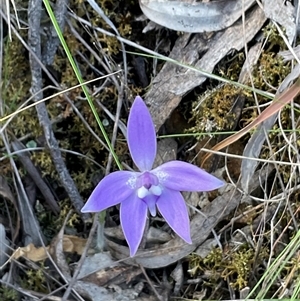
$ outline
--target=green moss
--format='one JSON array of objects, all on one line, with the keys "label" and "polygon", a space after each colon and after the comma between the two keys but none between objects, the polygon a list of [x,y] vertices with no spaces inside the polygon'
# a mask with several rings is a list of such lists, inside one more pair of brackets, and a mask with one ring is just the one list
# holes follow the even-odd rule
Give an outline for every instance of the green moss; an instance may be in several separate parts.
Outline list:
[{"label": "green moss", "polygon": [[231,286],[236,289],[241,289],[247,286],[248,285],[248,281],[252,268],[253,262],[254,264],[255,253],[253,249],[247,249],[249,250],[240,251],[233,253],[229,261],[227,261],[227,265],[225,269],[222,273],[222,277],[225,279],[232,279],[230,283]]},{"label": "green moss", "polygon": [[39,263],[39,267],[35,269],[27,269],[26,271],[26,275],[23,276],[20,281],[21,282],[21,286],[25,289],[31,290],[46,294],[49,293],[47,281],[44,271],[46,268],[43,263]]},{"label": "green moss", "polygon": [[19,299],[19,298],[18,294],[16,290],[9,287],[7,287],[3,285],[3,286],[0,287],[0,299],[3,301],[18,301]]},{"label": "green moss", "polygon": [[192,117],[190,121],[196,124],[188,130],[195,133],[221,131],[226,129],[230,129],[234,125],[235,119],[234,113],[230,112],[231,108],[237,97],[241,94],[241,90],[231,85],[226,84],[207,92],[204,96],[198,98],[198,100],[193,103]]},{"label": "green moss", "polygon": [[[72,207],[69,200],[63,200],[60,204],[61,211],[60,212],[59,216],[54,223],[58,230],[61,229],[62,226],[65,221],[67,216],[69,212],[71,207]],[[77,213],[73,211],[68,220],[66,225],[69,227],[74,228],[81,222],[81,218],[80,217]]]},{"label": "green moss", "polygon": [[[274,48],[277,48],[279,50],[286,50],[286,44],[282,38],[276,27],[273,23],[268,23],[262,30],[264,37],[266,40],[265,50],[269,52],[275,51],[274,50]],[[284,33],[284,28],[283,31]]]},{"label": "green moss", "polygon": [[266,248],[262,248],[260,253],[256,258],[255,251],[249,245],[243,245],[237,250],[233,250],[228,248],[223,252],[218,248],[212,250],[205,258],[192,254],[189,258],[189,272],[191,276],[198,277],[205,274],[209,281],[209,287],[218,284],[221,278],[230,283],[231,287],[234,289],[242,289],[248,285],[249,278],[254,265],[259,265],[264,260],[268,258],[268,253]]},{"label": "green moss", "polygon": [[[3,78],[1,96],[3,100],[6,114],[14,113],[20,106],[26,100],[31,96],[29,92],[31,84],[31,77],[29,71],[29,64],[26,51],[20,41],[14,36],[12,41],[6,40],[4,51]],[[40,128],[36,117],[33,108],[20,113],[14,117],[10,124],[10,127],[16,136],[23,136],[31,132],[37,135],[41,134]],[[26,38],[24,33],[22,33],[24,39]],[[0,144],[2,144],[1,140]]]}]

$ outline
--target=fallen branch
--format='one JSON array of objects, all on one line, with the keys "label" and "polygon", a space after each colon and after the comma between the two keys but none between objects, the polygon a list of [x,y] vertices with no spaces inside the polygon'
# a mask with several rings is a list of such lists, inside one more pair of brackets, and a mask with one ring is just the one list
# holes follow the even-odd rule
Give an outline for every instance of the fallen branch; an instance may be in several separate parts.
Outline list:
[{"label": "fallen branch", "polygon": [[[89,215],[80,214],[80,210],[83,206],[83,202],[75,184],[66,167],[57,141],[52,130],[51,123],[46,107],[45,103],[42,102],[35,106],[39,121],[43,129],[46,143],[46,145],[49,149],[52,159],[59,176],[60,180],[77,212],[81,215],[83,220],[86,221],[89,219]],[[28,21],[29,25],[28,38],[28,42],[32,52],[29,53],[30,65],[32,77],[31,92],[34,96],[33,98],[36,103],[43,98],[42,87],[42,71],[41,66],[37,60],[35,60],[35,56],[40,60],[42,56],[41,51],[40,28],[42,5],[42,0],[30,0],[28,10]]]}]

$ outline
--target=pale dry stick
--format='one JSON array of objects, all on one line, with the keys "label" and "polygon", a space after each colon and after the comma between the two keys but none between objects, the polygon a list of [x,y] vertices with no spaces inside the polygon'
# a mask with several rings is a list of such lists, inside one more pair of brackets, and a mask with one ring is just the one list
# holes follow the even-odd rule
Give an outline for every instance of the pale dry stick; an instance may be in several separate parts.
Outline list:
[{"label": "pale dry stick", "polygon": [[[219,143],[212,148],[212,151],[218,151],[233,143],[242,137],[255,127],[257,126],[267,119],[272,116],[280,110],[294,98],[299,95],[300,91],[300,78],[299,77],[295,83],[292,86],[275,98],[271,105],[267,108],[253,121],[245,127],[238,132],[230,136]],[[210,157],[210,154],[206,154],[203,160],[202,166],[206,160]]]},{"label": "pale dry stick", "polygon": [[89,233],[89,235],[85,245],[81,256],[78,262],[77,263],[76,268],[73,274],[72,278],[69,282],[68,287],[64,294],[62,298],[62,301],[67,301],[67,299],[69,296],[76,282],[83,264],[85,260],[88,250],[91,244],[95,233],[97,229],[98,223],[98,214],[95,214],[93,219],[93,223]]},{"label": "pale dry stick", "polygon": [[[76,49],[76,54],[85,62],[87,66],[89,66],[90,69],[94,71],[95,74],[97,74],[97,73],[101,75],[103,75],[103,71],[102,73],[99,69],[96,68],[94,64],[91,63],[88,59],[81,51],[77,50]],[[110,78],[106,78],[104,83],[102,84],[100,88],[107,82],[110,81],[112,81],[108,79]]]},{"label": "pale dry stick", "polygon": [[[280,26],[278,26],[277,22],[273,22],[281,36],[287,47],[292,55],[299,65],[300,65],[300,60],[298,56],[296,54],[293,48],[288,41]],[[294,109],[294,103],[292,100],[291,105],[291,118],[293,129],[295,129],[296,128],[295,123],[295,117],[293,107]],[[290,146],[295,152],[296,155],[298,152],[297,148],[297,144],[296,143],[296,147],[291,144],[287,138],[283,130],[282,133],[282,134],[284,138]],[[297,31],[297,25],[299,21],[299,16],[297,13],[296,18],[295,31]],[[297,141],[297,139],[296,132],[295,132],[291,134],[295,137],[294,138],[295,144]],[[297,11],[298,13],[300,9],[300,6],[298,2]],[[279,122],[281,127],[281,121],[279,117]],[[299,154],[297,157],[298,160],[297,160],[299,163]],[[298,172],[300,171],[300,167],[298,167]],[[296,40],[296,36],[295,34],[295,38]]]},{"label": "pale dry stick", "polygon": [[[0,4],[0,8],[1,12],[3,10],[1,9],[6,10],[6,13],[8,21],[7,23],[8,27],[8,31],[10,40],[12,40],[11,29],[10,24],[11,26],[10,11],[10,7],[9,0],[4,0],[4,1],[2,0]],[[3,23],[2,26],[2,33],[1,33],[3,36]],[[11,1],[14,2],[14,0]]]},{"label": "pale dry stick", "polygon": [[[32,100],[35,95],[33,95],[26,100],[16,111],[4,117],[0,118],[0,122],[3,121],[7,120],[7,122],[0,128],[0,132],[1,134],[4,130],[9,124],[14,117],[21,112],[22,112],[41,103],[58,96],[63,94],[74,89],[103,78],[104,77],[100,77],[86,82],[61,91],[57,93],[51,95],[27,106],[25,105],[28,103]],[[71,105],[73,110],[74,110],[76,115],[82,120],[84,124],[87,128],[101,145],[107,150],[109,151],[109,148],[107,146],[97,135],[90,127],[80,112],[70,99],[65,95],[64,96]],[[57,86],[50,86],[46,87],[41,90],[42,92],[46,90],[51,88],[54,89],[58,89],[58,85],[57,81],[55,83]],[[51,124],[55,123],[55,121],[51,122]],[[119,71],[114,72],[118,74]]]},{"label": "pale dry stick", "polygon": [[[282,38],[287,46],[294,55],[295,57],[295,54],[293,50],[289,44],[285,36],[279,27],[276,22],[273,22],[276,26],[281,35]],[[284,184],[282,179],[281,176],[279,178],[279,179],[282,190],[283,191],[285,191]],[[270,152],[272,152],[272,148],[268,138],[268,135],[265,135],[267,139],[267,141],[269,145]],[[275,164],[275,167],[277,171],[277,174],[280,175],[280,173],[279,173],[277,164]],[[291,101],[291,106],[293,103],[293,98]],[[289,203],[290,202],[287,202],[290,209],[291,210]],[[299,64],[299,60],[296,56],[296,58],[298,61]],[[279,121],[280,123],[280,119],[279,117]],[[292,211],[290,211],[291,213],[292,215]]]},{"label": "pale dry stick", "polygon": [[[214,228],[212,228],[211,231],[216,241],[218,246],[221,249],[219,250],[223,250],[223,248],[219,238]],[[186,203],[188,207],[192,209],[205,218],[208,219],[208,217],[205,213],[198,209],[194,206],[187,203]]]},{"label": "pale dry stick", "polygon": [[[245,22],[246,24],[245,15],[244,0],[242,0],[242,15],[243,33],[243,40],[245,52],[245,59],[248,66],[247,65],[247,70],[252,88],[255,88],[253,78],[251,71],[251,65],[249,61],[248,54],[248,48],[247,43],[245,37],[246,37],[246,33]],[[258,100],[257,95],[254,91],[253,93],[254,97],[257,110],[258,110],[259,114],[261,113]]]},{"label": "pale dry stick", "polygon": [[[54,60],[55,55],[58,47],[60,44],[60,40],[54,27],[52,23],[51,24],[49,29],[48,27],[47,38],[45,43],[43,46],[44,48],[42,56],[42,62],[46,65],[52,65]],[[55,18],[58,24],[61,31],[62,32],[64,32],[64,29],[67,16],[67,9],[69,2],[69,0],[57,0],[54,5],[54,12]]]},{"label": "pale dry stick", "polygon": [[[70,16],[76,20],[90,27],[99,32],[111,37],[114,37],[121,42],[128,45],[140,50],[150,55],[154,56],[154,57],[163,61],[171,63],[175,65],[184,67],[184,68],[193,70],[199,73],[208,78],[217,80],[232,85],[232,81],[213,74],[204,70],[201,70],[196,67],[190,66],[166,56],[158,53],[155,51],[151,50],[136,43],[121,37],[117,36],[114,34],[101,28],[93,26],[91,23],[78,16],[73,13],[69,13]],[[255,89],[251,88],[252,92],[255,92],[259,94],[262,94],[270,98],[275,96],[274,94],[254,88]],[[246,88],[250,90],[248,86],[235,82],[234,84],[238,87]],[[145,57],[146,55],[141,54]]]},{"label": "pale dry stick", "polygon": [[[272,101],[262,104],[260,104],[259,107],[260,109],[263,108],[267,107],[271,105]],[[245,112],[250,110],[251,112],[253,109],[257,109],[257,106],[250,106],[248,107],[243,109],[244,112],[245,110]]]},{"label": "pale dry stick", "polygon": [[10,151],[9,143],[8,142],[3,135],[2,133],[2,139],[7,150],[8,155],[15,177],[14,183],[16,187],[20,188],[19,189],[22,193],[25,201],[26,201],[29,211],[30,216],[27,218],[31,218],[35,227],[37,232],[37,236],[39,237],[40,242],[46,253],[49,259],[58,272],[61,278],[67,283],[67,282],[64,276],[60,271],[50,255],[43,241],[43,239],[41,235],[40,230],[37,224],[35,223],[34,214],[29,203],[29,201],[24,187],[20,176],[16,165]]},{"label": "pale dry stick", "polygon": [[[116,119],[115,118],[111,112],[98,100],[96,99],[95,101],[98,105],[110,118],[111,119],[115,122]],[[120,130],[125,138],[127,137],[127,129],[125,124],[120,120],[118,121],[118,125],[120,129]]]},{"label": "pale dry stick", "polygon": [[[117,133],[119,125],[120,115],[123,103],[123,99],[127,100],[126,97],[126,93],[124,88],[125,84],[127,87],[127,66],[124,65],[124,70],[123,83],[122,80],[115,80],[115,85],[117,89],[118,93],[118,97],[117,104],[116,113],[114,119],[114,124],[112,136],[111,140],[111,144],[112,148],[114,148],[116,141]],[[106,169],[106,175],[109,173],[113,159],[113,156],[111,152],[109,152]],[[109,62],[105,55],[104,58],[106,62],[110,68],[112,64]],[[126,55],[124,58],[124,52],[123,54],[123,64],[126,64]],[[97,42],[98,41],[95,30],[94,32],[95,36],[95,41]],[[125,47],[123,43],[121,43],[122,49],[124,51],[125,51]],[[115,30],[116,31],[118,36],[120,36],[118,32]]]},{"label": "pale dry stick", "polygon": [[[8,26],[8,32],[10,41],[12,41],[12,35],[11,24],[10,7],[9,0],[2,0],[3,6],[4,9],[6,5],[7,24]],[[16,19],[17,24],[19,28],[21,28],[20,23],[18,17],[16,5],[14,0],[11,0],[12,5],[15,13]],[[1,2],[0,4],[1,6]]]},{"label": "pale dry stick", "polygon": [[[60,149],[62,152],[71,154],[75,156],[81,157],[89,161],[90,161],[104,171],[105,171],[104,167],[102,166],[97,162],[91,158],[81,153],[75,151],[67,150],[69,149],[60,148]],[[11,153],[12,156],[16,155],[33,151],[44,151],[47,149],[44,147],[30,147],[28,148],[20,149],[20,150],[12,152]],[[6,155],[1,157],[0,158],[0,162],[8,158],[8,156]]]},{"label": "pale dry stick", "polygon": [[[54,78],[47,68],[43,65],[41,61],[36,55],[30,48],[24,40],[19,34],[17,30],[12,26],[12,32],[16,35],[18,39],[40,65],[43,70],[47,75],[52,82],[56,85],[55,89],[61,88],[57,81]],[[92,82],[102,78],[97,78],[75,86],[53,95],[36,102],[28,106],[9,115],[4,118],[0,118],[0,121],[2,121],[12,117],[22,111],[34,106],[47,100],[62,94],[63,93]],[[99,143],[105,148],[109,150],[107,146],[92,129],[80,112],[74,104],[67,95],[64,95],[65,98],[71,106],[75,113],[81,120],[86,127]],[[27,102],[35,97],[38,93],[42,92],[47,88],[43,88],[42,90],[37,92],[37,93],[32,95]],[[0,9],[0,14],[7,22],[7,20]],[[113,75],[120,72],[119,70],[112,73]],[[0,128],[0,134],[3,129],[4,128]],[[23,104],[21,107],[25,106]],[[8,125],[6,123],[5,127]],[[111,75],[106,75],[109,76]]]},{"label": "pale dry stick", "polygon": [[[281,133],[284,139],[287,143],[287,150],[289,159],[291,163],[293,163],[293,159],[296,157],[298,163],[300,163],[300,160],[297,148],[297,140],[294,140],[295,146],[293,145],[291,141],[296,135],[291,134],[290,139],[288,139],[282,128],[281,118],[278,118],[279,124],[279,128],[282,129],[282,133]],[[287,184],[287,188],[289,185],[291,188],[293,178],[296,180],[299,173],[300,167],[300,166],[296,166],[292,165],[291,168],[292,170],[290,174],[289,180]],[[287,199],[288,209],[293,220],[295,229],[297,229],[298,231],[298,226],[290,204],[289,199]],[[290,150],[293,150],[293,157],[292,155],[292,151]],[[293,114],[292,117],[293,119]],[[298,174],[297,172],[298,169]]]},{"label": "pale dry stick", "polygon": [[19,142],[16,138],[11,144],[14,151],[18,153],[17,155],[19,160],[22,164],[29,175],[44,197],[46,202],[53,211],[57,214],[60,212],[60,208],[52,192],[48,186],[45,182],[41,174],[41,173],[34,164],[27,153],[21,153],[17,151],[21,150],[26,148],[25,147],[21,142]]},{"label": "pale dry stick", "polygon": [[[112,148],[114,148],[116,141],[118,129],[119,125],[118,124],[120,119],[120,115],[122,107],[124,94],[123,84],[121,84],[120,90],[118,94],[117,107],[115,116],[115,120],[113,130],[111,141]],[[108,175],[110,170],[113,158],[112,154],[113,153],[109,152],[107,164],[106,169],[106,175]]]},{"label": "pale dry stick", "polygon": [[228,228],[232,226],[232,224],[236,222],[247,215],[253,212],[254,210],[254,212],[263,208],[264,204],[259,204],[247,210],[237,216],[233,217],[226,225],[221,228],[218,232],[221,233],[228,229]]},{"label": "pale dry stick", "polygon": [[[117,85],[117,81],[115,81],[119,94],[117,107],[117,111],[115,119],[115,124],[111,141],[111,147],[114,148],[117,132],[118,126],[118,122],[122,105],[122,99],[125,95],[123,85]],[[49,48],[47,52],[48,57],[50,51],[50,57],[45,61],[45,55],[43,62],[47,64],[52,64],[54,59],[54,55],[59,44],[59,40],[55,31],[54,27],[51,27],[51,32],[54,37],[54,41],[49,40],[48,44]],[[65,16],[67,5],[68,0],[59,0],[57,4],[56,3],[55,15],[58,15],[58,22],[62,31],[63,31],[63,25],[65,21]],[[114,25],[106,16],[102,10],[98,7],[96,3],[94,3],[93,7],[101,16],[110,27],[115,31],[118,36],[120,36],[119,32]],[[124,44],[122,42],[121,44],[123,52],[124,74],[124,80],[127,80],[127,62]],[[106,174],[109,172],[113,157],[111,152],[109,152],[108,164],[107,165]],[[107,61],[107,66],[111,66],[110,65]],[[69,27],[71,24],[69,21]],[[75,28],[72,26],[73,30]],[[54,46],[51,44],[55,44]]]},{"label": "pale dry stick", "polygon": [[[300,162],[300,157],[298,153],[298,149],[297,142],[298,139],[296,133],[295,117],[294,113],[293,106],[291,106],[291,112],[292,130],[292,136],[295,144],[294,146],[291,141],[292,139],[292,138],[288,139],[288,138],[284,131],[282,123],[281,118],[278,118],[279,127],[281,131],[281,134],[286,142],[288,146],[289,158],[292,163],[293,159],[291,154],[291,150],[295,151],[294,152],[294,156],[297,158],[297,162]],[[299,124],[299,119],[298,122]]]},{"label": "pale dry stick", "polygon": [[[116,34],[117,37],[121,38],[121,36],[118,30],[113,23],[105,14],[103,11],[94,0],[87,0],[89,3],[93,8],[101,17],[112,29]],[[120,38],[119,42],[120,40],[122,50],[123,64],[124,73],[123,76],[123,81],[126,85],[127,83],[127,76],[128,72],[127,67],[127,59],[124,42]],[[126,93],[124,90],[124,97],[126,100]]]},{"label": "pale dry stick", "polygon": [[98,95],[103,90],[107,87],[108,87],[109,83],[108,79],[107,81],[106,79],[101,86],[97,87],[93,87],[92,96],[94,97]]},{"label": "pale dry stick", "polygon": [[[283,234],[286,233],[286,232],[290,226],[290,225],[292,221],[293,220],[289,220],[289,221],[285,227],[280,233],[275,242],[272,244],[273,248],[271,248],[270,257],[273,252],[273,250],[275,247],[280,241]],[[295,213],[295,215],[300,211],[300,207],[298,207]],[[272,260],[270,258],[269,263],[270,266],[272,264]],[[270,232],[273,233],[273,232],[274,231]]]},{"label": "pale dry stick", "polygon": [[270,89],[275,91],[277,90],[276,87],[275,87],[269,83],[265,77],[265,76],[262,69],[260,69],[259,72],[259,74],[266,86]]},{"label": "pale dry stick", "polygon": [[163,297],[158,293],[150,278],[148,276],[146,272],[144,267],[141,265],[139,265],[140,268],[146,280],[150,286],[155,295],[159,301],[164,301]]},{"label": "pale dry stick", "polygon": [[[276,213],[275,212],[273,216],[270,223],[271,227],[271,238],[270,245],[271,243],[270,254],[268,264],[269,265],[272,263],[273,251],[275,248],[274,237],[274,233],[276,233],[279,231],[276,231],[277,225],[279,225],[281,220],[284,218],[284,214],[286,210],[287,207],[290,212],[291,216],[295,226],[297,229],[295,218],[294,220],[294,216],[289,200],[289,196],[292,192],[291,188],[288,188],[289,185],[290,187],[289,182],[287,185],[287,189],[283,189],[284,203],[284,209],[282,210],[281,217],[277,218],[277,213],[282,206],[279,202]],[[283,235],[284,231],[282,231]]]},{"label": "pale dry stick", "polygon": [[29,291],[24,289],[20,286],[15,285],[10,283],[6,280],[0,279],[0,284],[2,284],[4,288],[5,287],[9,288],[15,291],[20,293],[21,295],[25,296],[31,299],[27,299],[27,300],[34,301],[39,301],[39,299],[38,298],[33,296],[32,293],[32,291]]},{"label": "pale dry stick", "polygon": [[[77,32],[73,25],[70,21],[68,21],[68,25],[71,32],[78,41],[91,53],[101,66],[105,69],[107,73],[114,74],[115,74],[116,70],[111,70],[110,66],[112,65],[110,64],[104,64],[103,61],[95,50],[91,48],[90,44],[89,46],[85,39],[83,39],[81,35]],[[119,84],[116,76],[111,76],[112,80],[116,87],[119,87]],[[122,71],[121,70],[117,70],[118,73]],[[95,39],[96,41],[96,37],[94,37]]]},{"label": "pale dry stick", "polygon": [[285,34],[283,32],[279,25],[278,26],[277,22],[273,21],[273,23],[275,26],[288,49],[294,57],[294,58],[300,66],[300,60],[298,56],[296,54],[293,48],[288,41]]},{"label": "pale dry stick", "polygon": [[297,9],[295,11],[296,18],[295,19],[295,31],[296,33],[294,37],[293,45],[297,44],[296,43],[297,37],[297,29],[299,24],[300,16],[300,5],[299,1],[296,1]]},{"label": "pale dry stick", "polygon": [[261,162],[275,164],[275,163],[284,165],[293,166],[293,165],[300,166],[300,163],[294,163],[282,161],[274,160],[263,159],[257,158],[247,157],[240,155],[233,154],[227,153],[220,151],[211,150],[211,149],[202,148],[201,150],[208,153],[215,154],[223,156],[227,156],[232,158],[243,159],[247,159],[256,161]]},{"label": "pale dry stick", "polygon": [[[115,77],[113,77],[114,81],[114,83],[118,91],[118,96],[116,114],[114,118],[114,126],[111,141],[111,145],[113,149],[116,141],[117,132],[119,125],[119,121],[124,95],[125,97],[124,86],[124,85],[121,81],[120,85]],[[94,51],[78,33],[74,28],[70,21],[69,23],[68,21],[69,28],[70,26],[71,31],[74,35],[90,52],[100,63],[102,61],[95,51]],[[111,152],[109,152],[108,160],[106,170],[106,174],[108,174],[112,163],[113,157]],[[110,66],[111,65],[107,63],[107,67],[105,64],[101,63],[107,71],[112,71],[108,66]],[[126,70],[123,71],[126,72]]]},{"label": "pale dry stick", "polygon": [[[4,24],[3,19],[0,15],[0,115],[1,117],[4,113],[4,105],[2,97],[2,93],[1,93],[3,88],[4,82],[2,78],[3,64],[4,45],[3,36],[3,32]],[[20,227],[20,213],[17,204],[13,204],[15,207],[17,218],[16,216],[15,223],[15,228],[13,233],[13,224],[11,216],[11,214],[8,214],[9,226],[12,231],[12,246],[15,242],[15,238],[16,240]],[[13,272],[13,266],[11,265],[8,272],[7,271],[7,276],[8,282],[10,278],[11,279]],[[0,2],[0,11],[5,8],[5,4],[3,1],[2,4]],[[8,133],[4,132],[0,135],[4,138],[3,139],[7,138],[6,134]],[[5,205],[7,212],[9,212],[8,207],[6,202],[5,201]],[[9,11],[9,3],[6,3],[7,8]]]},{"label": "pale dry stick", "polygon": [[[78,212],[85,223],[89,220],[89,214],[82,214],[80,210],[83,207],[84,203],[73,180],[68,171],[62,158],[58,143],[53,133],[49,116],[44,101],[36,106],[36,109],[39,121],[43,129],[46,143],[48,147],[57,172],[58,172],[60,180],[70,199],[77,212]],[[29,21],[28,40],[29,44],[32,50],[29,54],[30,67],[31,71],[31,92],[37,95],[33,98],[35,102],[40,100],[44,97],[41,91],[43,85],[42,80],[42,67],[32,54],[33,52],[40,60],[42,55],[41,50],[40,24],[41,20],[42,0],[30,0],[28,8],[28,23]]]},{"label": "pale dry stick", "polygon": [[225,156],[225,160],[224,167],[226,172],[226,176],[228,177],[230,183],[236,188],[237,188],[237,184],[232,178],[230,174],[230,172],[228,168],[228,158],[229,157]]}]

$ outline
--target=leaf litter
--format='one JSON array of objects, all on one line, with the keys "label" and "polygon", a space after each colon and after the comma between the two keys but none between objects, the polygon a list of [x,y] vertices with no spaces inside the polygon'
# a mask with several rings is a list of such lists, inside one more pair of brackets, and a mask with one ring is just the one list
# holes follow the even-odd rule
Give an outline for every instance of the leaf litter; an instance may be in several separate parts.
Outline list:
[{"label": "leaf litter", "polygon": [[[98,105],[98,112],[110,136],[115,136],[115,148],[120,161],[131,168],[132,164],[124,137],[129,109],[136,95],[144,94],[158,134],[177,134],[188,133],[192,135],[158,140],[158,164],[177,159],[200,165],[205,161],[205,150],[219,150],[219,156],[211,155],[208,171],[227,182],[226,186],[214,192],[186,194],[186,201],[190,208],[192,245],[187,244],[172,233],[162,217],[157,216],[149,220],[148,230],[136,255],[131,258],[120,227],[117,207],[106,212],[104,235],[94,235],[99,221],[95,220],[88,239],[91,217],[81,215],[78,209],[104,175],[103,170],[118,170],[109,157],[96,125],[79,88],[54,98],[38,111],[42,128],[33,110],[16,114],[1,131],[1,197],[5,205],[0,214],[1,254],[1,283],[7,288],[1,288],[0,295],[3,300],[16,300],[12,292],[17,291],[22,296],[45,298],[57,297],[67,301],[71,296],[77,300],[167,300],[173,297],[215,299],[245,298],[245,292],[254,288],[261,270],[265,270],[298,230],[299,184],[298,136],[299,118],[298,102],[299,84],[295,79],[299,76],[298,65],[294,67],[290,62],[298,52],[295,47],[296,28],[293,3],[263,1],[260,7],[253,1],[227,1],[192,2],[178,1],[141,1],[136,4],[113,0],[99,2],[97,9],[79,1],[70,1],[71,12],[55,10],[58,18],[66,18],[65,35],[84,77],[90,79],[122,68],[125,73],[87,85]],[[23,38],[20,29],[11,21],[8,28],[15,36],[12,42],[5,39],[8,32],[5,28],[1,43],[7,47],[0,58],[4,61],[1,112],[3,117],[19,108],[32,92],[52,85],[69,87],[78,84],[63,54],[55,48],[45,47],[42,51],[43,82],[29,81],[30,77],[36,79],[38,67],[25,56],[19,59],[21,77],[12,69],[14,56],[8,55],[26,50],[16,44]],[[286,265],[287,277],[283,274],[274,279],[265,297],[290,297],[296,284],[296,265]],[[119,52],[122,47],[135,52],[139,49],[153,55],[153,51],[169,57],[172,62],[165,62],[149,57],[142,57],[143,64],[133,63],[132,54]],[[21,3],[15,2],[20,20],[31,22],[31,54],[36,50],[33,46],[32,34],[40,30],[40,24],[22,13]],[[145,35],[141,31],[146,21],[137,21],[141,12],[139,4],[148,18],[166,27],[156,26]],[[35,141],[37,147],[50,147],[50,151],[27,151],[25,144],[29,141]],[[59,147],[82,153],[81,159],[57,152],[57,140]],[[195,33],[179,33],[167,28],[183,31],[187,22],[194,22],[189,28],[197,28]],[[218,17],[224,4],[229,11],[227,20]],[[204,14],[190,18],[188,14],[197,6]],[[5,24],[7,17],[7,7],[0,7],[1,17]],[[235,82],[254,87],[253,91],[236,86]],[[104,167],[100,169],[85,158],[92,158]],[[206,22],[202,22],[210,12],[217,13]],[[121,118],[121,125],[115,124],[117,111]],[[229,130],[238,132],[234,134],[215,135]],[[46,22],[45,31],[52,32],[50,22]],[[74,184],[65,179],[68,172],[74,180]],[[124,99],[123,109],[116,105],[120,99]],[[271,100],[261,96],[257,90],[262,90]],[[98,250],[98,245],[105,246],[105,253]],[[44,94],[51,97],[53,86]],[[277,30],[273,22],[278,22],[282,29]],[[43,114],[49,114],[51,125],[47,121]],[[9,278],[14,269],[21,272]],[[291,255],[292,260],[297,261],[296,253]],[[243,158],[231,159],[235,154]],[[54,34],[53,45],[58,45]],[[72,191],[74,186],[81,196]],[[286,61],[281,63],[281,53]],[[119,125],[122,131],[114,131]],[[16,156],[10,155],[13,148]],[[139,80],[137,73],[145,79]],[[219,105],[211,108],[210,103]]]}]

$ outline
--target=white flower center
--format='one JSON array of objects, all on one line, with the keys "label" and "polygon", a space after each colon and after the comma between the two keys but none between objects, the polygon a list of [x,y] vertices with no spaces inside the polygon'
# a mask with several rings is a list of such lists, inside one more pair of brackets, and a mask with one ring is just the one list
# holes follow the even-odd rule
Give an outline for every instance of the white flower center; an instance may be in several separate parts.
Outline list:
[{"label": "white flower center", "polygon": [[160,196],[162,192],[162,191],[161,187],[157,185],[158,186],[152,185],[149,190],[149,192],[157,196]]},{"label": "white flower center", "polygon": [[150,194],[149,190],[147,189],[143,186],[141,187],[137,190],[137,194],[140,199],[142,199],[146,197],[146,196]]},{"label": "white flower center", "polygon": [[145,186],[143,186],[138,189],[137,190],[137,194],[140,199],[142,199],[151,194],[152,194],[156,196],[160,196],[162,192],[162,190],[160,186],[152,185],[151,186],[148,190]]}]

